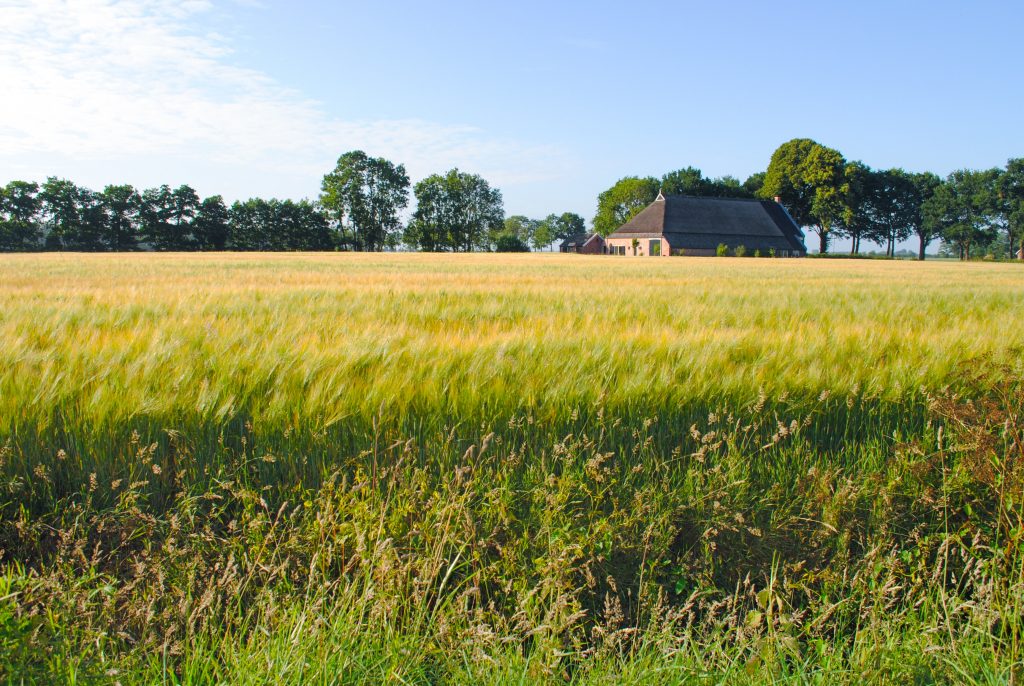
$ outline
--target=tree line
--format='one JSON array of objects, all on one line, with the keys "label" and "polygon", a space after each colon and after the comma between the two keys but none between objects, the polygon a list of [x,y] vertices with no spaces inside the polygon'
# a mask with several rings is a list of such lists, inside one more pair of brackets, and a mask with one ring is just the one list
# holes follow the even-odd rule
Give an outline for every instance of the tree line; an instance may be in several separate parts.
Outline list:
[{"label": "tree line", "polygon": [[[519,251],[544,248],[554,241],[586,230],[583,218],[568,212],[536,221],[523,216],[505,217],[501,193],[480,176],[453,169],[443,174],[433,174],[412,186],[403,165],[355,151],[342,154],[333,170],[323,177],[319,199],[298,201],[254,198],[227,205],[220,195],[202,198],[188,184],[173,188],[167,185],[140,191],[129,185],[109,185],[97,192],[54,176],[42,183],[13,181],[0,188],[0,251],[70,250],[79,251],[207,251],[214,250],[263,251],[335,250],[374,251],[403,247],[431,251]],[[417,205],[405,223],[402,216],[409,203],[411,189]]]},{"label": "tree line", "polygon": [[[535,220],[521,215],[505,216],[501,192],[480,176],[454,169],[411,183],[404,166],[357,150],[343,154],[323,180],[317,200],[248,199],[228,206],[220,195],[202,198],[188,185],[137,190],[130,185],[108,185],[99,193],[53,176],[41,184],[15,180],[0,188],[0,251],[63,250],[95,251],[286,250],[334,250],[377,251],[401,247],[429,251],[534,251],[587,231],[584,219],[571,211]],[[921,259],[934,240],[941,240],[941,251],[967,260],[976,255],[1024,256],[1024,158],[1010,159],[1005,168],[955,171],[944,178],[930,172],[916,173],[897,168],[876,170],[859,161],[847,161],[840,152],[809,139],[793,139],[776,149],[765,172],[755,173],[742,182],[731,176],[707,179],[698,168],[686,167],[658,177],[624,177],[599,195],[593,230],[606,236],[652,202],[658,193],[741,198],[779,198],[797,224],[817,234],[820,253],[827,253],[834,238],[850,238],[852,255],[860,252],[864,241],[880,244],[893,257],[897,244],[916,235]],[[416,207],[403,222],[412,191]]]},{"label": "tree line", "polygon": [[202,198],[188,184],[173,188],[166,185],[140,191],[129,185],[108,185],[99,193],[64,179],[50,177],[41,185],[33,182],[13,181],[0,189],[0,251],[62,250],[85,251],[131,251],[143,249],[166,251],[235,250],[327,250],[335,243],[326,217],[316,204],[308,201],[250,199],[236,202],[228,208],[220,195]]},{"label": "tree line", "polygon": [[943,179],[931,172],[916,173],[897,168],[876,170],[859,161],[847,161],[840,152],[809,139],[793,139],[776,149],[765,172],[754,174],[741,184],[735,177],[706,178],[699,169],[688,167],[659,177],[624,177],[599,195],[594,229],[606,236],[653,201],[658,193],[741,198],[779,199],[796,223],[818,235],[819,251],[826,254],[834,238],[850,238],[851,254],[860,253],[863,240],[883,246],[888,256],[895,256],[897,244],[914,236],[918,239],[918,259],[924,259],[926,249],[936,240],[942,240],[940,253],[967,259],[979,255],[1024,258],[1024,158],[1010,159],[1004,168],[955,171]]}]

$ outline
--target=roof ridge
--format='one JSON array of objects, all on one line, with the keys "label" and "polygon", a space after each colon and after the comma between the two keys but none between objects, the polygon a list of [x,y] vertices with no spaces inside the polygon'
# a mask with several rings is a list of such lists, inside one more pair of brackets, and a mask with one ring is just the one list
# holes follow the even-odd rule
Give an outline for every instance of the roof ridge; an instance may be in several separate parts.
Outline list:
[{"label": "roof ridge", "polygon": [[754,202],[772,202],[774,201],[757,198],[727,197],[729,196],[706,196],[686,194],[671,194],[663,196],[665,199],[672,198],[683,198],[701,200],[733,201]]}]

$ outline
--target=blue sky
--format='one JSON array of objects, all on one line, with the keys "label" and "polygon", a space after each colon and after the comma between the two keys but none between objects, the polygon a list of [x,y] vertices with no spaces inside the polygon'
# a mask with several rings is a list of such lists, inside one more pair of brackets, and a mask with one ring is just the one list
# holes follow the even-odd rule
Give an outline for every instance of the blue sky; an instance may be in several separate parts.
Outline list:
[{"label": "blue sky", "polygon": [[339,154],[355,147],[405,163],[414,179],[455,166],[484,175],[504,192],[507,212],[539,216],[569,210],[592,217],[597,193],[626,174],[658,174],[691,164],[711,175],[746,176],[765,167],[775,146],[793,137],[812,137],[874,167],[900,166],[945,174],[956,168],[996,166],[1024,153],[1021,29],[1024,4],[1011,2],[713,3],[401,2],[103,1],[0,0],[0,146],[0,180],[62,175],[98,188],[109,182],[193,184],[203,195],[311,197]]}]

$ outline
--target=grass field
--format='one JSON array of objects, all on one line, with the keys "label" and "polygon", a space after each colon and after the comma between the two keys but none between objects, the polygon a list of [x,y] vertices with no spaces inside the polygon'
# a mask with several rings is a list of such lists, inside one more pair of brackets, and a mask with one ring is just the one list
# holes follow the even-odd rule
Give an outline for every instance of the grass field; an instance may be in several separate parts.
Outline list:
[{"label": "grass field", "polygon": [[1013,264],[685,258],[658,260],[549,255],[139,255],[0,255],[0,676],[11,682],[140,683],[776,683],[1016,683],[1023,677],[1024,397],[1024,270]]}]

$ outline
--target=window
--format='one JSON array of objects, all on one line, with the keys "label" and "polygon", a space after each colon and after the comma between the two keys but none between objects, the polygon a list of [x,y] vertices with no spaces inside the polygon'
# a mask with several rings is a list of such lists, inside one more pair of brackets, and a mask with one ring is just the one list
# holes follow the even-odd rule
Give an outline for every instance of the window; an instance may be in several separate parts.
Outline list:
[{"label": "window", "polygon": [[661,256],[661,239],[654,239],[649,241],[649,248],[648,252],[650,256]]}]

